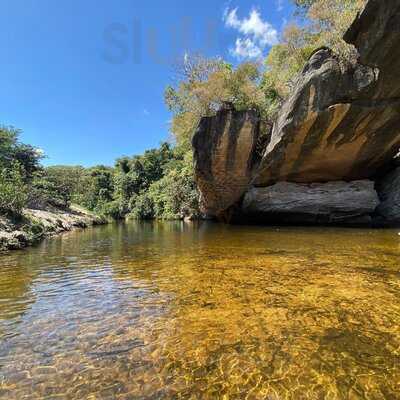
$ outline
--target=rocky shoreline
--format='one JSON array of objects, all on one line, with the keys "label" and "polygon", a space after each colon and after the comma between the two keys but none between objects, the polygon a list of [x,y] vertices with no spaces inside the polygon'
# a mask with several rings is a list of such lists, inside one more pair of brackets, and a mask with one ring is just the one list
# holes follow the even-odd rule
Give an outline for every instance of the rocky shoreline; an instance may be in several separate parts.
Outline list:
[{"label": "rocky shoreline", "polygon": [[25,209],[20,217],[16,218],[4,216],[0,216],[0,252],[10,250],[22,249],[37,243],[46,238],[76,229],[83,229],[92,226],[106,224],[108,221],[104,218],[89,212],[77,206],[71,206],[68,210],[63,210],[52,207],[44,209]]}]

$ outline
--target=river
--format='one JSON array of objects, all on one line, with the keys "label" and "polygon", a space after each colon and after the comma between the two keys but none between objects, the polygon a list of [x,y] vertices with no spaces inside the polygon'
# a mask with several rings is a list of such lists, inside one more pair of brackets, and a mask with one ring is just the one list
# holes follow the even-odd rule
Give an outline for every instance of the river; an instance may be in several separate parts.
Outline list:
[{"label": "river", "polygon": [[0,399],[251,399],[400,399],[400,237],[397,230],[361,230],[355,229],[226,226],[210,223],[156,222],[127,222],[70,233],[49,239],[33,248],[0,255]]}]

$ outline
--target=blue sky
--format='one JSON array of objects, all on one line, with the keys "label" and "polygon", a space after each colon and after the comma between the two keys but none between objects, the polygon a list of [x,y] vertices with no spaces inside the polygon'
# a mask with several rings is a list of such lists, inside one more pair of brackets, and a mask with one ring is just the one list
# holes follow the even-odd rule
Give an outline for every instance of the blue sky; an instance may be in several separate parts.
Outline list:
[{"label": "blue sky", "polygon": [[44,164],[94,165],[99,164],[112,165],[116,157],[141,153],[146,149],[157,146],[161,141],[170,139],[168,123],[171,117],[163,103],[163,89],[171,82],[173,62],[186,53],[200,52],[209,56],[222,56],[234,64],[246,58],[258,58],[266,55],[271,44],[277,40],[283,24],[291,14],[290,0],[264,0],[252,3],[246,0],[205,0],[199,1],[163,0],[2,0],[0,6],[0,42],[2,53],[0,68],[0,124],[16,126],[23,130],[22,140],[43,149],[48,157]]}]

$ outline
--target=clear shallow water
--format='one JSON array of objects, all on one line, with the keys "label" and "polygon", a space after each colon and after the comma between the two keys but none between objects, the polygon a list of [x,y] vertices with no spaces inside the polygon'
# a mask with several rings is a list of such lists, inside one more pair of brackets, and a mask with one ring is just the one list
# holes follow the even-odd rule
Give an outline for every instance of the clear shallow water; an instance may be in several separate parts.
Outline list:
[{"label": "clear shallow water", "polygon": [[47,241],[37,247],[0,256],[0,399],[271,399],[400,399],[400,237],[394,230],[376,230],[240,227],[211,224],[157,223],[132,223],[70,233]]}]

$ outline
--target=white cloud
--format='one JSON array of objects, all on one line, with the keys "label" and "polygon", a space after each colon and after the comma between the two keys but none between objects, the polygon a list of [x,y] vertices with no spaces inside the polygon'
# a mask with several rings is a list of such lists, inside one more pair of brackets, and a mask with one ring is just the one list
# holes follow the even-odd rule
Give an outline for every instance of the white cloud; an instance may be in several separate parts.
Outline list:
[{"label": "white cloud", "polygon": [[145,116],[149,116],[150,114],[150,113],[146,108],[145,110],[144,108],[143,113]]},{"label": "white cloud", "polygon": [[252,9],[247,17],[240,19],[237,14],[237,8],[231,9],[233,10],[226,9],[224,13],[223,19],[226,26],[237,30],[242,36],[237,38],[235,45],[235,49],[231,49],[231,53],[242,58],[255,58],[260,57],[265,47],[275,45],[278,41],[278,31],[268,22],[263,20],[258,10],[254,8]]},{"label": "white cloud", "polygon": [[257,58],[261,57],[262,53],[262,49],[258,46],[249,38],[237,38],[235,44],[235,48],[231,49],[230,48],[230,53],[235,56],[239,58]]},{"label": "white cloud", "polygon": [[239,29],[241,24],[240,21],[237,16],[237,8],[231,10],[230,12],[228,8],[226,10],[225,8],[223,19],[225,23],[226,26],[235,28]]},{"label": "white cloud", "polygon": [[279,12],[283,11],[284,7],[284,0],[276,0],[276,3],[277,9]]}]

